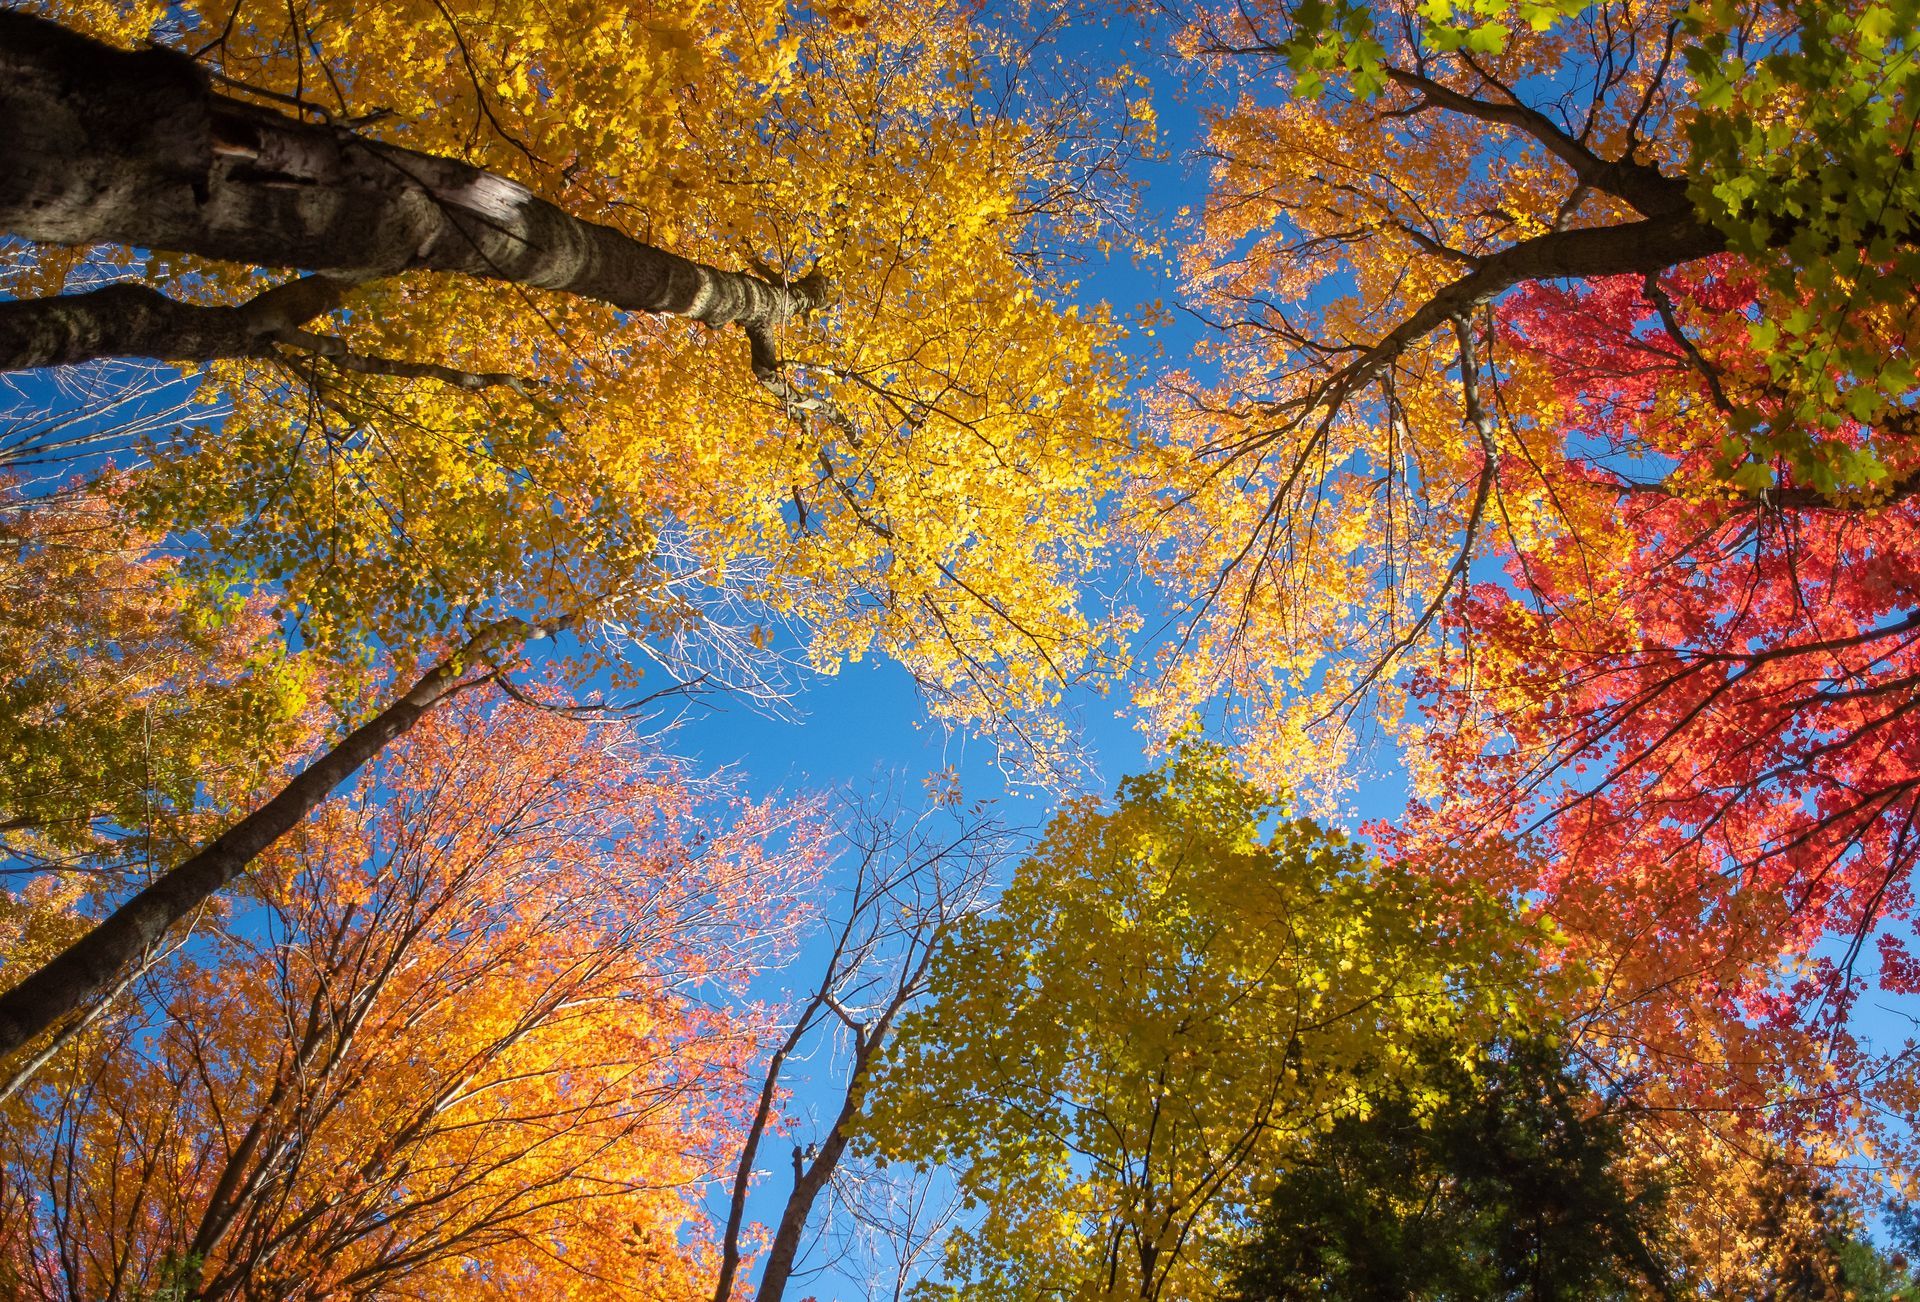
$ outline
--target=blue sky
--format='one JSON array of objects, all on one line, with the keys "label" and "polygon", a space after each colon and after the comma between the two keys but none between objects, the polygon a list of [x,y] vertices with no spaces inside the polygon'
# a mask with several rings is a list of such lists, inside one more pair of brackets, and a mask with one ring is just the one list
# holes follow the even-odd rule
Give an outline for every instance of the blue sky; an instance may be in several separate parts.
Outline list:
[{"label": "blue sky", "polygon": [[[929,718],[907,671],[886,660],[868,659],[805,680],[791,704],[792,717],[774,717],[722,697],[687,707],[665,745],[709,768],[728,767],[752,794],[874,788],[894,777],[909,797],[930,774],[952,768],[969,800],[996,800],[1007,822],[1037,834],[1065,794],[1011,779],[991,740]],[[1096,24],[1083,18],[1061,34],[1066,56],[1107,66],[1122,56],[1149,79],[1161,134],[1162,158],[1140,162],[1135,173],[1145,184],[1141,223],[1171,234],[1183,208],[1198,208],[1207,178],[1191,153],[1201,140],[1202,121],[1175,64],[1125,23]],[[1087,687],[1072,692],[1063,705],[1078,724],[1092,766],[1087,783],[1094,792],[1109,793],[1122,777],[1156,763],[1147,738],[1132,724],[1126,683],[1103,695]],[[777,1219],[788,1185],[786,1173],[792,1142],[819,1134],[818,1116],[838,1105],[837,1074],[844,1066],[824,1043],[815,1058],[794,1070],[791,1109],[801,1119],[792,1137],[766,1143],[758,1166],[765,1173],[749,1210],[765,1222]],[[1145,303],[1178,301],[1177,269],[1167,260],[1091,253],[1074,298],[1084,304],[1106,303],[1117,318],[1137,320]],[[1366,757],[1377,772],[1351,793],[1349,829],[1371,819],[1394,817],[1404,806],[1405,787],[1396,757],[1383,753]],[[1178,312],[1150,338],[1138,331],[1128,340],[1129,356],[1149,373],[1184,361],[1205,330],[1192,316]],[[816,1295],[823,1302],[861,1298],[859,1279],[870,1263],[857,1257],[791,1288],[789,1297]],[[1140,607],[1147,636],[1135,648],[1137,662],[1150,665],[1153,643],[1176,632],[1176,614],[1137,588],[1126,595]],[[770,975],[760,990],[769,997],[788,986],[804,988],[822,957],[817,949],[802,954],[791,973]]]}]

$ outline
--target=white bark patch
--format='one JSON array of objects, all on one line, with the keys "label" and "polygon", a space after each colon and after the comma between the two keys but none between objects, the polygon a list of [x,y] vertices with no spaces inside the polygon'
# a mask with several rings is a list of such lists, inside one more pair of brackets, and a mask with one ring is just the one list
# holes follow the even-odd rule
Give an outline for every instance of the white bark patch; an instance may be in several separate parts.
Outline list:
[{"label": "white bark patch", "polygon": [[432,187],[431,193],[442,202],[474,213],[499,223],[512,222],[533,196],[527,188],[512,180],[482,171],[464,185],[452,187]]}]

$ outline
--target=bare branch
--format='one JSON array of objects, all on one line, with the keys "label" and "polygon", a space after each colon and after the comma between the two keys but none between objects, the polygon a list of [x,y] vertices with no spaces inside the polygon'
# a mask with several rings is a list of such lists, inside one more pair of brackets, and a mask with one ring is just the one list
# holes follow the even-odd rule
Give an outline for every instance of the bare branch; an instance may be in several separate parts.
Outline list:
[{"label": "bare branch", "polygon": [[922,994],[939,939],[953,922],[976,908],[993,870],[1009,848],[1010,832],[994,818],[978,811],[955,813],[944,832],[934,810],[908,820],[887,798],[877,797],[847,806],[840,835],[854,855],[854,867],[831,949],[817,984],[765,1069],[756,1113],[735,1176],[714,1302],[727,1302],[733,1295],[745,1201],[760,1137],[769,1121],[787,1064],[830,1014],[853,1043],[846,1074],[832,1086],[840,1101],[836,1113],[817,1143],[795,1149],[793,1185],[771,1243],[756,1296],[759,1302],[778,1302],[795,1271],[818,1199],[831,1186],[846,1151],[860,1087],[899,1015]]}]

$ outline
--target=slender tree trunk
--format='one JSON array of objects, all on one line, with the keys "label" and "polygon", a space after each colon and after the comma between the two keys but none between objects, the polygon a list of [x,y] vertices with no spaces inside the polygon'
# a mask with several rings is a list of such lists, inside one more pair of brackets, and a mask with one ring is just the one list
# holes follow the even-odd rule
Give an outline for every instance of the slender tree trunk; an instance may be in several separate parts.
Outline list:
[{"label": "slender tree trunk", "polygon": [[874,1060],[886,1042],[894,1022],[911,997],[921,988],[935,946],[925,946],[918,963],[879,1016],[863,1027],[851,1027],[855,1041],[854,1056],[839,1113],[810,1160],[797,1147],[794,1153],[794,1184],[768,1252],[755,1302],[780,1302],[795,1265],[817,1198],[830,1182],[849,1143],[848,1128],[857,1110],[857,1102]]},{"label": "slender tree trunk", "polygon": [[799,1250],[816,1200],[828,1184],[847,1145],[846,1127],[852,1117],[854,1096],[860,1078],[857,1072],[843,1101],[842,1111],[812,1159],[808,1161],[797,1148],[794,1155],[795,1176],[794,1185],[770,1246],[755,1302],[780,1302],[797,1260]]},{"label": "slender tree trunk", "polygon": [[424,268],[574,294],[618,307],[744,328],[752,345],[754,368],[763,378],[779,368],[776,334],[787,322],[822,303],[827,286],[816,273],[793,285],[702,264],[569,214],[513,181],[461,162],[370,140],[337,125],[312,123],[213,92],[203,70],[172,50],[121,51],[25,12],[0,11],[0,230],[35,241],[67,245],[110,243],[361,280]]},{"label": "slender tree trunk", "polygon": [[731,1191],[727,1222],[721,1240],[721,1258],[716,1277],[712,1302],[730,1302],[741,1256],[740,1241],[755,1162],[761,1140],[773,1117],[782,1069],[788,1056],[796,1049],[812,1025],[811,1019],[821,1006],[824,996],[816,995],[805,1008],[782,1044],[772,1055],[764,1074],[755,1110],[744,1140]]},{"label": "slender tree trunk", "polygon": [[477,659],[496,647],[521,641],[531,632],[522,621],[510,620],[492,626],[418,680],[412,688],[309,765],[272,798],[184,862],[166,871],[60,954],[0,996],[0,1062],[64,1017],[101,997],[182,918],[237,878],[253,860],[304,818],[390,742],[407,732],[432,708],[458,690]]}]

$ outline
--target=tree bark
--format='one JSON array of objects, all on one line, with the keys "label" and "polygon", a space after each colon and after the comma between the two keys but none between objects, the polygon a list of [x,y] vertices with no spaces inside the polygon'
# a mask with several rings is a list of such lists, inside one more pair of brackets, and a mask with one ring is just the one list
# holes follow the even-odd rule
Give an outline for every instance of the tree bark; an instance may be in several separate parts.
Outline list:
[{"label": "tree bark", "polygon": [[0,369],[19,369],[71,365],[108,356],[196,362],[269,355],[285,333],[338,306],[351,283],[326,277],[306,277],[268,290],[240,307],[185,304],[138,283],[119,283],[85,293],[0,302]]},{"label": "tree bark", "polygon": [[1726,251],[1726,236],[1688,210],[1626,223],[1550,232],[1523,240],[1477,259],[1473,269],[1440,289],[1340,373],[1344,395],[1377,377],[1386,367],[1424,337],[1521,284],[1540,280],[1597,278],[1625,274],[1644,275]]},{"label": "tree bark", "polygon": [[268,801],[188,859],[165,872],[56,957],[0,996],[0,1062],[63,1018],[111,989],[122,973],[160,941],[171,927],[238,877],[255,858],[296,825],[385,746],[415,725],[432,707],[458,690],[477,657],[505,644],[516,644],[531,634],[524,622],[510,619],[481,632],[456,654],[429,670],[408,691],[313,762]]},{"label": "tree bark", "polygon": [[450,272],[572,294],[621,308],[741,327],[750,339],[755,373],[768,378],[781,364],[774,340],[783,326],[824,302],[827,283],[815,272],[792,285],[695,262],[568,213],[508,179],[455,160],[366,139],[339,125],[300,121],[275,110],[216,94],[198,64],[171,50],[121,51],[25,12],[0,11],[0,229],[37,242],[67,245],[106,243],[185,253],[263,267],[300,269],[355,280],[419,270]]},{"label": "tree bark", "polygon": [[755,1302],[780,1302],[792,1273],[815,1201],[830,1181],[848,1143],[847,1128],[854,1112],[858,1089],[863,1082],[869,1054],[860,1055],[839,1112],[827,1136],[809,1162],[797,1148],[794,1155],[794,1185],[771,1243]]},{"label": "tree bark", "polygon": [[1424,104],[1480,120],[1516,128],[1536,140],[1569,167],[1584,185],[1624,200],[1646,217],[1685,215],[1693,211],[1685,178],[1662,174],[1656,166],[1629,158],[1609,159],[1593,152],[1587,145],[1560,128],[1549,116],[1516,100],[1504,103],[1486,101],[1461,93],[1426,75],[1385,65],[1381,71],[1388,80],[1420,96]]}]

